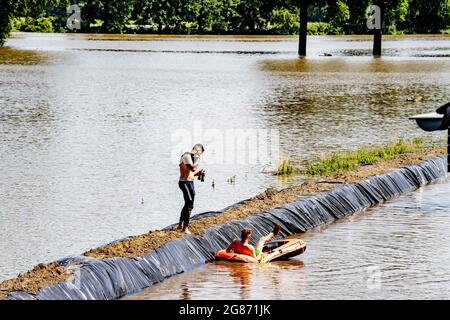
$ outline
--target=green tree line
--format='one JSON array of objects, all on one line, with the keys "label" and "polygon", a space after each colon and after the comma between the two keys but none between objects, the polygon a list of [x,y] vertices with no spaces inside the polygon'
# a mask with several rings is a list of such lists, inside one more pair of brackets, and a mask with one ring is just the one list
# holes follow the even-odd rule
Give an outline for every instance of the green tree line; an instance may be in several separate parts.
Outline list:
[{"label": "green tree line", "polygon": [[[67,18],[66,7],[71,4],[77,4],[81,9],[81,29],[76,32],[133,33],[202,34],[297,34],[299,27],[299,1],[305,0],[109,0],[0,0],[0,45],[11,31],[67,32],[66,22]],[[384,17],[383,32],[392,34],[413,33],[450,33],[450,0],[310,0],[308,10],[309,23],[307,31],[311,34],[361,34],[368,33],[366,25],[366,12],[369,5],[376,3],[384,8]]]}]

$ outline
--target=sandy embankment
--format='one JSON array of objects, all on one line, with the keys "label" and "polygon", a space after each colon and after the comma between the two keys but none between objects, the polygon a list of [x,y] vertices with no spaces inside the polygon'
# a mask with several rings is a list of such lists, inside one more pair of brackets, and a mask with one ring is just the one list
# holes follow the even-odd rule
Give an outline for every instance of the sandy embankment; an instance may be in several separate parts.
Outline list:
[{"label": "sandy embankment", "polygon": [[[349,172],[338,173],[313,182],[306,182],[300,185],[280,191],[270,188],[238,206],[211,217],[206,217],[191,222],[190,229],[194,235],[202,235],[205,229],[226,223],[232,220],[243,220],[256,213],[274,208],[283,204],[296,201],[299,195],[314,195],[331,189],[342,183],[358,183],[371,176],[382,174],[402,166],[420,164],[426,158],[446,154],[446,148],[437,148],[424,152],[401,155],[387,161],[361,167]],[[176,231],[164,231],[156,230],[140,235],[99,248],[92,249],[84,253],[85,256],[101,259],[117,257],[125,257],[132,258],[141,256],[156,248],[161,246],[170,241],[183,237],[184,235]],[[33,269],[14,278],[0,283],[0,299],[5,299],[10,292],[23,291],[35,294],[42,288],[69,279],[71,275],[68,270],[54,263],[41,264]]]}]

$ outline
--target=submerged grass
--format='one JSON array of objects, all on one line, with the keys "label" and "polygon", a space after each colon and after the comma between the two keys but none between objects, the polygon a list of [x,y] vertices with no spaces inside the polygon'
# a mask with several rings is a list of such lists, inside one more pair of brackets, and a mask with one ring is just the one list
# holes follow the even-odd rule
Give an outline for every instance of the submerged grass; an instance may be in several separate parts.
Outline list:
[{"label": "submerged grass", "polygon": [[410,153],[421,152],[426,149],[426,140],[420,137],[416,137],[408,141],[402,140],[394,141],[381,146],[363,147],[353,151],[341,153],[334,153],[328,156],[322,157],[306,166],[304,173],[311,176],[326,176],[334,173],[352,170],[363,165],[373,164],[382,161],[388,160],[400,155]]},{"label": "submerged grass", "polygon": [[277,164],[277,166],[276,175],[283,176],[285,176],[297,173],[299,172],[299,170],[296,164],[291,160],[287,158],[288,159],[280,159]]}]

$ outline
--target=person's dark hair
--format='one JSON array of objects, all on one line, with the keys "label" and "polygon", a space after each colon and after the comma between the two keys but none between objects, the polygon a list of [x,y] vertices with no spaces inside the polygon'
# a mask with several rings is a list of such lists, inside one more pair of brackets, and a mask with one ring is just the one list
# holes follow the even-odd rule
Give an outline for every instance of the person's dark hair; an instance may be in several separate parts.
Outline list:
[{"label": "person's dark hair", "polygon": [[241,233],[241,241],[243,242],[249,238],[251,234],[251,229],[249,228],[244,228]]},{"label": "person's dark hair", "polygon": [[203,153],[205,150],[203,145],[201,144],[195,144],[193,148],[192,149],[202,148],[201,149]]}]

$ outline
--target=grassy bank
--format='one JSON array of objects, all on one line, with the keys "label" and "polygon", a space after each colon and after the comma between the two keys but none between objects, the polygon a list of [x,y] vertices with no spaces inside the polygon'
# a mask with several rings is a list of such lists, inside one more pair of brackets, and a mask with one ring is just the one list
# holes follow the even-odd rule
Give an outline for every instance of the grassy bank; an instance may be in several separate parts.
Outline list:
[{"label": "grassy bank", "polygon": [[383,161],[392,159],[400,155],[423,152],[433,147],[422,138],[417,137],[410,140],[401,140],[390,142],[386,144],[367,147],[361,147],[353,151],[346,152],[334,153],[321,157],[311,162],[307,163],[305,169],[301,169],[293,162],[289,160],[284,160],[280,161],[277,167],[277,175],[287,175],[296,173],[300,173],[309,176],[328,176],[335,173],[351,171],[361,166],[374,164]]},{"label": "grassy bank", "polygon": [[408,141],[400,140],[388,143],[384,145],[358,148],[357,150],[343,153],[334,153],[328,156],[322,157],[312,163],[308,164],[304,172],[305,174],[313,176],[325,176],[339,172],[349,171],[361,166],[372,164],[392,159],[397,156],[405,154],[422,152],[426,150],[427,144],[423,138],[414,138]]},{"label": "grassy bank", "polygon": [[299,172],[299,169],[295,162],[289,159],[280,159],[277,164],[276,176],[277,175],[283,176],[286,175],[290,175],[295,174]]}]

